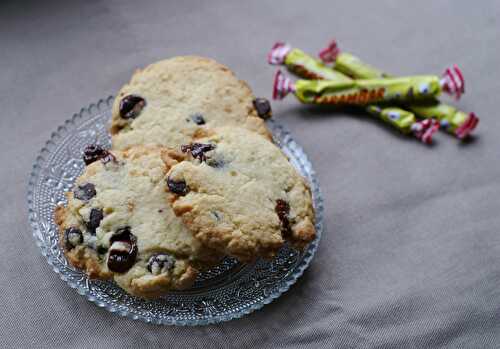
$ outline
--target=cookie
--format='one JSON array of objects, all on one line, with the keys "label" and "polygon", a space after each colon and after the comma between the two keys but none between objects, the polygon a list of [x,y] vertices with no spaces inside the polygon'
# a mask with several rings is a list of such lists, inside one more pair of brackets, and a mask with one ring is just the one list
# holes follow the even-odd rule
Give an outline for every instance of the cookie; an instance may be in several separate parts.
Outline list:
[{"label": "cookie", "polygon": [[112,279],[129,294],[147,298],[158,297],[173,289],[184,289],[190,287],[195,279],[199,268],[212,265],[219,260],[219,255],[199,243],[172,210],[167,200],[166,183],[166,167],[161,158],[161,147],[138,146],[125,151],[116,151],[110,152],[98,146],[90,146],[85,150],[84,159],[87,165],[83,173],[77,180],[72,191],[67,194],[68,204],[57,208],[55,217],[60,231],[60,243],[68,260],[72,265],[85,271],[91,278]]},{"label": "cookie", "polygon": [[314,217],[311,193],[305,180],[295,169],[277,146],[255,133],[242,128],[232,127],[223,127],[214,130],[186,145],[182,146],[181,150],[173,149],[164,152],[164,160],[169,169],[167,182],[171,195],[170,199],[174,211],[202,243],[222,253],[236,257],[245,262],[251,261],[260,256],[268,258],[273,257],[286,240],[290,241],[294,246],[302,248],[315,238]]},{"label": "cookie", "polygon": [[256,99],[246,83],[237,79],[229,69],[211,59],[193,56],[181,56],[157,62],[135,72],[130,82],[121,88],[114,102],[112,110],[111,134],[114,149],[124,149],[136,144],[157,144],[175,147],[189,142],[196,133],[208,127],[228,126],[233,125],[250,129],[268,138],[271,136],[263,120],[271,115],[269,103],[262,99]]}]

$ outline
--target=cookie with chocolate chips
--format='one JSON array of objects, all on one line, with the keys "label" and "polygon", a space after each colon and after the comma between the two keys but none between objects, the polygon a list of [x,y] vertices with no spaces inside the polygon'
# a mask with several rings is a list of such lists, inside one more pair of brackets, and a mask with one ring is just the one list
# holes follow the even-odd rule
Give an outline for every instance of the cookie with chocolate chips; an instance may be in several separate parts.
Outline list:
[{"label": "cookie with chocolate chips", "polygon": [[303,248],[315,238],[314,215],[311,193],[305,180],[296,170],[277,146],[255,133],[243,128],[231,127],[222,127],[207,132],[205,136],[194,140],[178,149],[171,149],[165,153],[163,157],[168,168],[167,183],[176,183],[176,185],[167,185],[173,210],[193,233],[195,237],[205,245],[222,253],[236,257],[242,261],[251,261],[258,257],[273,257],[286,240],[298,248]]},{"label": "cookie with chocolate chips", "polygon": [[125,149],[133,145],[156,144],[176,147],[189,142],[197,134],[204,129],[222,126],[238,126],[249,129],[266,137],[271,137],[262,117],[270,115],[269,105],[262,99],[255,99],[248,85],[236,77],[227,67],[207,58],[192,56],[181,56],[157,62],[135,72],[129,83],[122,87],[113,104],[111,129],[113,149]]},{"label": "cookie with chocolate chips", "polygon": [[[88,164],[83,173],[77,180],[72,191],[67,194],[68,205],[56,208],[56,221],[60,229],[60,244],[69,262],[74,266],[83,270],[93,278],[112,279],[130,294],[148,298],[160,296],[173,289],[183,289],[191,286],[200,267],[214,265],[219,259],[219,254],[201,244],[174,213],[168,203],[168,194],[165,188],[167,169],[161,157],[162,148],[154,146],[137,146],[125,151],[105,151],[94,146],[85,148],[84,158]],[[110,157],[114,158],[112,164],[101,160]]]}]

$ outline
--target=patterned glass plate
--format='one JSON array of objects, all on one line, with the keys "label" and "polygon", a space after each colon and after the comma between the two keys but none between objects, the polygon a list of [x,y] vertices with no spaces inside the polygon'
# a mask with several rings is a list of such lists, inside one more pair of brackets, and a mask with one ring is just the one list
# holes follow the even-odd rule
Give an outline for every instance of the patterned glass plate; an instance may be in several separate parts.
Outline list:
[{"label": "patterned glass plate", "polygon": [[180,292],[173,292],[158,300],[145,300],[128,295],[111,281],[90,280],[84,273],[72,268],[67,262],[59,247],[57,230],[53,217],[54,207],[66,201],[64,193],[70,190],[76,178],[82,171],[84,166],[81,156],[84,146],[91,143],[99,143],[110,147],[110,137],[107,131],[107,125],[110,119],[113,96],[83,109],[55,131],[36,159],[30,178],[28,192],[29,218],[37,244],[55,272],[80,294],[99,306],[122,316],[151,323],[171,325],[202,325],[231,320],[252,312],[271,302],[287,290],[302,274],[309,264],[317,248],[323,228],[323,205],[318,183],[313,169],[302,149],[282,127],[272,120],[268,122],[276,142],[289,157],[292,163],[309,182],[313,193],[316,218],[317,237],[302,254],[285,246],[271,262],[262,260],[250,265],[242,264],[231,258],[226,258],[220,265],[200,275],[191,289]]}]

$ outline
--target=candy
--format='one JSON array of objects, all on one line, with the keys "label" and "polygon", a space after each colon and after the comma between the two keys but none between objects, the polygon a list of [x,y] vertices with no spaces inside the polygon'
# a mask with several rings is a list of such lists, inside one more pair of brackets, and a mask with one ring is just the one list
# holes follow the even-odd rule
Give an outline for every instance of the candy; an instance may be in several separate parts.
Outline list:
[{"label": "candy", "polygon": [[268,55],[268,63],[275,65],[285,65],[288,69],[301,77],[306,79],[321,80],[350,81],[353,80],[344,74],[336,71],[327,66],[320,61],[308,55],[301,50],[293,48],[287,44],[278,41],[273,47]]},{"label": "candy", "polygon": [[[479,118],[473,113],[467,114],[437,100],[437,98],[425,103],[409,103],[406,107],[420,116],[424,118],[435,118],[439,120],[442,128],[458,137],[460,139],[466,138],[475,128],[479,122]],[[319,55],[323,62],[335,62],[334,69],[335,69],[357,79],[365,79],[390,77],[389,75],[363,62],[358,58],[348,53],[340,52],[336,42],[333,40],[326,48],[321,51]],[[455,89],[457,98],[463,93],[465,89],[463,76],[459,68],[455,66],[445,71],[445,77],[448,81],[450,91]]]},{"label": "candy", "polygon": [[351,77],[358,79],[372,79],[387,78],[391,76],[363,62],[357,57],[345,52],[341,52],[335,40],[332,40],[327,47],[320,51],[319,56],[324,63],[335,63],[334,68],[339,71]]},{"label": "candy", "polygon": [[412,133],[411,134],[421,141],[427,144],[432,144],[432,135],[439,130],[440,126],[439,122],[435,120],[429,119],[418,121],[415,120],[414,114],[402,109],[394,107],[386,107],[382,108],[378,106],[371,105],[365,108],[370,113],[375,115],[386,122],[394,126],[406,134]]},{"label": "candy", "polygon": [[319,104],[346,105],[365,105],[380,102],[393,101],[404,102],[429,99],[437,96],[442,92],[457,95],[459,98],[460,92],[451,86],[450,80],[446,74],[441,78],[433,75],[378,79],[342,81],[328,80],[298,80],[294,83],[282,74],[279,70],[275,77],[273,96],[276,99],[281,99],[290,93],[294,93],[299,100],[304,103]]},{"label": "candy", "polygon": [[[280,42],[275,44],[268,55],[268,62],[271,64],[285,65],[291,71],[301,77],[306,78],[332,80],[343,82],[350,82],[353,80],[344,74],[333,70],[318,60],[308,55],[302,51]],[[422,125],[421,122],[416,121],[413,113],[397,107],[382,107],[374,105],[369,105],[364,108],[370,113],[395,127],[405,134],[412,134],[425,143],[431,143],[432,139],[432,134],[439,129],[439,124],[435,123]],[[279,76],[275,84],[282,84],[281,80],[284,76]]]},{"label": "candy", "polygon": [[475,128],[479,122],[479,118],[472,112],[467,114],[449,105],[435,101],[431,101],[430,103],[414,104],[410,105],[412,111],[427,119],[433,118],[439,120],[442,129],[450,133],[454,134],[457,138],[462,139],[466,138]]},{"label": "candy", "polygon": [[425,119],[412,124],[411,130],[416,137],[423,142],[428,144],[432,143],[432,135],[439,130],[440,127],[439,122],[433,119]]}]

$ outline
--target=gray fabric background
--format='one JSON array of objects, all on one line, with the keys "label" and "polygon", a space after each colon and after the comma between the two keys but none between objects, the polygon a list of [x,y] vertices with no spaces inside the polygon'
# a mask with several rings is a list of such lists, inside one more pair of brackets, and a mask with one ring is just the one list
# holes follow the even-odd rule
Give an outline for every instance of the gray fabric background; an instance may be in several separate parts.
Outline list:
[{"label": "gray fabric background", "polygon": [[[198,348],[429,348],[500,348],[500,118],[498,114],[500,5],[499,1],[375,1],[269,2],[231,1],[151,1],[86,1],[3,1],[0,6],[0,199],[0,348],[107,348],[147,347]],[[437,136],[435,146],[429,148],[402,136],[369,117],[304,107],[291,98],[273,105],[276,118],[286,125],[305,149],[317,170],[325,200],[327,229],[312,265],[295,286],[278,300],[251,315],[229,323],[199,328],[158,327],[120,318],[94,306],[70,288],[51,270],[35,245],[28,225],[25,195],[28,175],[37,153],[55,128],[80,108],[118,90],[135,68],[172,55],[197,54],[212,57],[229,66],[251,85],[257,95],[269,97],[274,69],[266,65],[265,54],[276,39],[287,40],[313,54],[332,36],[338,37],[341,47],[395,74],[440,73],[447,64],[456,63],[462,67],[467,79],[467,92],[459,106],[482,117],[474,140],[464,145],[444,133]]]}]

